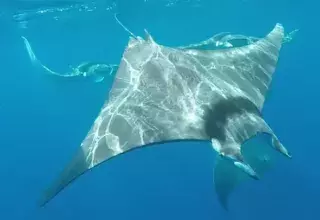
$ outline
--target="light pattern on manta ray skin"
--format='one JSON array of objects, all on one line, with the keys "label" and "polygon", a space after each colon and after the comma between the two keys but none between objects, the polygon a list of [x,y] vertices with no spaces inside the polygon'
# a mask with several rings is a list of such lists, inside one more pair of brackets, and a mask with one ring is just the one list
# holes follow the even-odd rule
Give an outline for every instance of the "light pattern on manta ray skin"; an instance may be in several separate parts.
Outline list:
[{"label": "light pattern on manta ray skin", "polygon": [[58,180],[49,188],[41,201],[41,205],[45,204],[56,195],[70,183],[88,170],[107,160],[125,152],[141,147],[165,142],[195,140],[211,142],[214,150],[218,152],[219,159],[214,171],[215,185],[221,204],[226,207],[226,199],[233,186],[226,190],[220,187],[229,185],[224,181],[234,181],[224,177],[232,177],[233,173],[225,173],[225,166],[224,161],[231,161],[234,168],[258,180],[260,173],[256,172],[260,162],[252,162],[251,158],[244,157],[242,153],[242,144],[259,133],[267,133],[271,138],[273,148],[290,158],[291,156],[262,117],[261,113],[277,62],[284,35],[283,25],[277,24],[267,36],[247,46],[217,50],[207,50],[172,48],[157,44],[147,32],[146,39],[131,37],[118,68],[109,97],[81,145],[80,149],[71,162],[64,170]]}]

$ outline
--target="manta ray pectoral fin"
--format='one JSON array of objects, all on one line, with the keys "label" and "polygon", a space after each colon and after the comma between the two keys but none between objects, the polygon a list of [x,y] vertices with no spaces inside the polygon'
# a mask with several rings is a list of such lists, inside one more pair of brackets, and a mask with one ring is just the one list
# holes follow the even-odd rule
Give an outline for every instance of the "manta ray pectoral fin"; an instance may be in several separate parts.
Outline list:
[{"label": "manta ray pectoral fin", "polygon": [[53,198],[71,182],[76,178],[80,176],[84,173],[89,169],[89,165],[86,160],[85,153],[81,150],[76,153],[76,154],[71,162],[70,162],[59,176],[55,182],[48,188],[45,191],[41,196],[37,204],[41,207],[45,206],[49,201]]}]

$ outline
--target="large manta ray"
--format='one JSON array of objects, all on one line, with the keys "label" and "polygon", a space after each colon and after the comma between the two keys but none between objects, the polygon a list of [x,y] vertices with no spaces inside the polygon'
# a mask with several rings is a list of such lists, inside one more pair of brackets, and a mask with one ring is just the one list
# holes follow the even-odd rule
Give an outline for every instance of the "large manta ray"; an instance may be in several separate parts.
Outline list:
[{"label": "large manta ray", "polygon": [[221,204],[227,209],[227,197],[235,186],[245,178],[258,179],[265,170],[269,158],[263,152],[259,145],[249,148],[244,147],[245,142],[260,133],[266,134],[271,143],[269,149],[275,149],[288,157],[292,157],[268,125],[264,120],[261,113],[277,62],[284,35],[283,26],[277,23],[273,30],[265,37],[247,46],[217,50],[207,50],[172,48],[157,44],[146,31],[146,39],[131,37],[122,57],[109,97],[82,143],[81,147],[71,162],[64,170],[59,178],[46,192],[40,204],[44,205],[75,179],[90,169],[111,158],[139,147],[148,146],[166,142],[195,140],[207,141],[218,154],[214,171],[214,184]]}]

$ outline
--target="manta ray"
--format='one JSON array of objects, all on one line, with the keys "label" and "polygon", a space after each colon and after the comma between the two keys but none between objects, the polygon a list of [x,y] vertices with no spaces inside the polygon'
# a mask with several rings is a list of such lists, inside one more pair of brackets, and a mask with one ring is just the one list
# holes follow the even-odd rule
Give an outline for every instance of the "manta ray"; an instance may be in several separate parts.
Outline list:
[{"label": "manta ray", "polygon": [[75,67],[70,67],[70,71],[63,73],[59,73],[55,71],[52,70],[46,66],[41,63],[41,62],[36,56],[32,48],[30,43],[26,37],[22,36],[25,46],[32,64],[37,68],[46,73],[62,77],[86,77],[91,79],[95,82],[102,82],[107,74],[111,75],[117,67],[117,65],[103,63],[93,62],[84,62]]},{"label": "manta ray", "polygon": [[204,141],[217,153],[214,170],[214,183],[218,198],[223,207],[227,208],[227,199],[231,191],[242,181],[246,178],[258,180],[268,167],[269,155],[265,155],[263,146],[257,145],[246,147],[246,142],[260,134],[267,137],[264,142],[270,150],[280,153],[291,159],[291,155],[262,116],[262,111],[277,63],[284,36],[284,27],[280,24],[276,24],[272,31],[264,37],[249,45],[215,50],[187,49],[170,47],[158,44],[146,30],[145,38],[131,36],[123,54],[109,96],[80,146],[79,150],[54,183],[48,188],[40,202],[41,207],[45,205],[69,184],[87,171],[108,160],[137,148],[164,144],[170,142]]}]

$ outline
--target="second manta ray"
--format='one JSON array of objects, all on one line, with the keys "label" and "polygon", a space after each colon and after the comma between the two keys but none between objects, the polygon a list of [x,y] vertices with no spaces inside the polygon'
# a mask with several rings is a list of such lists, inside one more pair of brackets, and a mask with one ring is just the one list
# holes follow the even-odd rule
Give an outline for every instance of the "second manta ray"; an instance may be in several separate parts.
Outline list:
[{"label": "second manta ray", "polygon": [[121,59],[109,97],[82,143],[76,155],[57,180],[46,192],[40,204],[44,205],[75,179],[90,169],[107,160],[121,154],[140,147],[177,141],[181,142],[194,140],[207,141],[218,154],[214,171],[214,184],[221,204],[227,209],[227,197],[236,185],[245,178],[251,177],[256,180],[264,173],[264,163],[269,161],[268,155],[261,155],[259,149],[263,146],[257,145],[250,149],[246,149],[244,143],[258,134],[266,134],[270,141],[269,150],[273,148],[291,159],[290,154],[263,118],[261,114],[277,63],[284,36],[283,26],[277,23],[273,30],[265,37],[249,45],[240,47],[217,50],[207,50],[172,48],[157,44],[146,31],[146,39],[131,37]]},{"label": "second manta ray", "polygon": [[33,65],[46,73],[62,77],[85,77],[93,79],[94,82],[102,82],[107,74],[111,75],[117,67],[117,65],[101,63],[93,62],[84,62],[80,64],[76,67],[70,67],[71,70],[69,72],[61,73],[56,72],[50,69],[46,66],[42,64],[40,60],[38,60],[27,38],[23,36],[22,37],[24,43],[30,59]]}]

